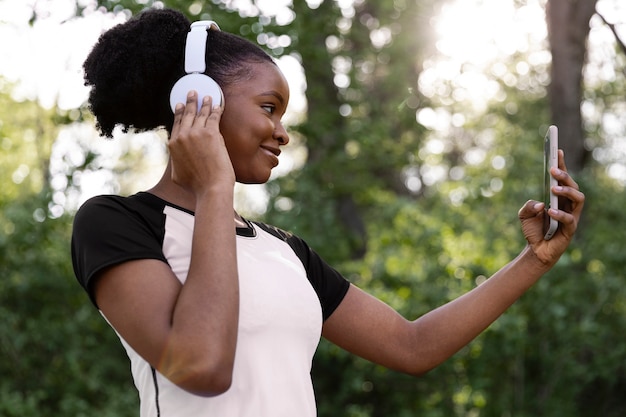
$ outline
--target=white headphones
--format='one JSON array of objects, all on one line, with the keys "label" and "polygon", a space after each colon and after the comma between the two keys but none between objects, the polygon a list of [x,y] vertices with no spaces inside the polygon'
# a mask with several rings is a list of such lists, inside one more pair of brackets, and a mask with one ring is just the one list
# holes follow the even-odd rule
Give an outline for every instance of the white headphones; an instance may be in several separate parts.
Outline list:
[{"label": "white headphones", "polygon": [[170,105],[173,112],[177,103],[186,103],[187,94],[191,90],[195,90],[198,95],[198,105],[197,110],[200,111],[202,100],[205,96],[212,96],[212,106],[224,106],[223,92],[217,83],[210,77],[205,74],[206,66],[205,58],[206,54],[207,30],[211,29],[219,31],[220,29],[216,22],[212,21],[197,21],[192,24],[187,36],[185,50],[185,71],[187,74],[178,80],[174,85],[170,94]]}]

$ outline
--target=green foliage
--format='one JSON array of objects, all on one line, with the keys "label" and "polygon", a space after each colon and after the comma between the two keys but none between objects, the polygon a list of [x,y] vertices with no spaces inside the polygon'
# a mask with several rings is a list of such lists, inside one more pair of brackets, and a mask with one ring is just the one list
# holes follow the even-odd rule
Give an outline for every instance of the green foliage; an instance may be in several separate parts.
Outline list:
[{"label": "green foliage", "polygon": [[137,399],[128,376],[128,367],[118,340],[87,299],[73,276],[69,255],[71,217],[53,211],[47,172],[51,146],[58,130],[55,124],[62,118],[53,111],[45,111],[32,102],[14,103],[4,94],[0,94],[0,141],[2,145],[0,172],[3,186],[0,195],[0,301],[0,380],[0,415],[10,417],[54,415],[91,416],[95,414],[114,417],[136,415]]},{"label": "green foliage", "polygon": [[0,416],[66,415],[87,416],[102,408],[100,415],[116,416],[135,415],[131,411],[136,402],[128,376],[119,342],[88,301],[74,278],[68,258],[70,219],[68,215],[58,219],[32,217],[35,213],[48,203],[46,199],[36,196],[15,201],[4,208],[3,225],[10,223],[15,225],[15,231],[9,235],[3,234],[0,244],[0,262],[3,279],[0,285],[0,350],[3,359],[0,363],[0,371],[4,377],[0,383]]}]

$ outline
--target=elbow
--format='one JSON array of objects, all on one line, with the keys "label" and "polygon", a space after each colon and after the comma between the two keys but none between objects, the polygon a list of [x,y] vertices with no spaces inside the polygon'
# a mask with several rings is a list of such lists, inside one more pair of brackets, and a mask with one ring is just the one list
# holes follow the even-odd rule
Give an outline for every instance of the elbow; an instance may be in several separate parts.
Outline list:
[{"label": "elbow", "polygon": [[184,366],[171,367],[163,372],[164,376],[179,387],[197,396],[208,397],[216,396],[224,393],[229,390],[232,384],[234,359],[203,363],[199,362],[191,363]]},{"label": "elbow", "polygon": [[231,369],[215,370],[206,370],[191,376],[184,381],[181,381],[178,385],[187,391],[195,395],[205,397],[213,397],[224,393],[229,390],[232,384],[232,367]]},{"label": "elbow", "polygon": [[417,366],[405,371],[408,374],[415,377],[420,377],[425,375],[437,367],[437,365],[432,365],[434,366]]},{"label": "elbow", "polygon": [[444,362],[447,358],[435,357],[426,358],[424,354],[414,355],[407,360],[402,362],[402,366],[398,370],[404,373],[415,377],[419,377],[423,376],[427,374],[436,368]]},{"label": "elbow", "polygon": [[412,360],[408,360],[399,362],[391,363],[381,363],[381,365],[385,366],[390,369],[401,373],[415,377],[420,377],[425,375],[434,369],[440,364],[436,363],[427,363],[423,361],[418,358],[412,358]]},{"label": "elbow", "polygon": [[199,366],[195,369],[185,369],[167,377],[179,387],[195,395],[206,397],[216,396],[225,393],[229,389],[232,383],[232,366],[229,370],[227,366],[222,366],[208,369]]}]

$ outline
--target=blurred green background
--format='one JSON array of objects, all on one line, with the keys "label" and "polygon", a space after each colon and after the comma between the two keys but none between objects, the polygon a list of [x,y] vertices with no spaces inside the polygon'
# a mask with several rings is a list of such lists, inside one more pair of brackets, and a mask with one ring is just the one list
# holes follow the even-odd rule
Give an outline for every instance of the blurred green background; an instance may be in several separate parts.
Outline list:
[{"label": "blurred green background", "polygon": [[255,40],[278,59],[292,84],[292,104],[287,118],[292,140],[275,177],[265,186],[238,187],[238,208],[246,216],[266,221],[299,234],[352,281],[413,319],[476,286],[519,252],[525,243],[517,222],[517,211],[528,198],[541,199],[542,138],[548,124],[558,124],[568,166],[588,198],[577,238],[559,264],[481,336],[441,366],[423,377],[413,378],[372,365],[322,341],[314,363],[313,376],[320,416],[372,417],[377,416],[626,416],[626,276],[625,267],[626,183],[626,8],[616,0],[543,1],[349,0],[268,1],[130,0],[0,0],[0,277],[0,416],[138,416],[138,402],[125,355],[116,337],[74,280],[69,253],[72,214],[89,195],[112,192],[126,194],[148,187],[165,160],[163,134],[119,134],[112,142],[98,137],[81,88],[80,64],[100,31],[148,7],[174,7],[196,20],[211,17],[224,29]]}]

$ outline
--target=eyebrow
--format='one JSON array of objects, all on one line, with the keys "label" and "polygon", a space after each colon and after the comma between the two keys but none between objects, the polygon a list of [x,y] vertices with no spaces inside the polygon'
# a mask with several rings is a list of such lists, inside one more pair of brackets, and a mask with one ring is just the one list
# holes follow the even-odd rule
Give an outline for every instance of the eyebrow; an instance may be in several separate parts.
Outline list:
[{"label": "eyebrow", "polygon": [[269,90],[271,91],[264,92],[258,95],[261,96],[271,96],[275,97],[280,101],[281,105],[284,105],[285,101],[282,95],[276,91],[274,90]]}]

